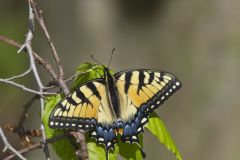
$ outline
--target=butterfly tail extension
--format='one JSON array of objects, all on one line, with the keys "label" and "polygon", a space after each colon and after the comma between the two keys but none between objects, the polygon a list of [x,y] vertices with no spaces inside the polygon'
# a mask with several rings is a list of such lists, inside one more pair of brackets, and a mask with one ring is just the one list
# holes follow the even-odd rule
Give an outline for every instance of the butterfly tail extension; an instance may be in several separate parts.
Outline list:
[{"label": "butterfly tail extension", "polygon": [[114,146],[117,142],[117,138],[115,130],[113,126],[103,126],[100,124],[96,126],[95,130],[90,133],[90,137],[96,139],[97,143],[99,144],[103,144],[106,150],[106,157],[108,157],[108,154],[111,149],[114,150],[115,148]]},{"label": "butterfly tail extension", "polygon": [[129,142],[130,144],[137,143],[140,147],[139,142],[138,135],[143,132],[143,128],[146,124],[148,121],[148,115],[144,113],[144,111],[147,106],[146,105],[142,107],[136,112],[135,118],[128,120],[130,121],[125,122],[119,121],[118,124],[118,128],[123,130],[121,134],[121,141],[125,142]]}]

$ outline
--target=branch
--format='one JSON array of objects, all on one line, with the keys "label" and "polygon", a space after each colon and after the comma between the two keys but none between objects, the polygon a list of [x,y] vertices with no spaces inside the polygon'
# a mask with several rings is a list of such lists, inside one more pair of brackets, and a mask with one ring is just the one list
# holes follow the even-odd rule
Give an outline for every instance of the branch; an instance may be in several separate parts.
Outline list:
[{"label": "branch", "polygon": [[[30,146],[22,149],[18,151],[17,152],[21,154],[23,154],[29,152],[33,150],[42,148],[42,143],[40,142],[41,143],[37,143]],[[64,135],[60,135],[49,139],[46,139],[46,142],[49,143],[53,143],[57,141],[68,137],[68,135],[66,134],[62,134]],[[8,156],[3,159],[4,160],[9,160],[15,158],[16,154],[12,154]]]},{"label": "branch", "polygon": [[40,26],[41,26],[41,30],[42,29],[47,40],[51,49],[53,56],[57,64],[59,73],[59,78],[62,79],[64,78],[64,73],[62,65],[60,59],[53,43],[50,37],[49,33],[47,29],[44,21],[42,12],[40,9],[39,13],[36,7],[36,3],[31,4],[33,5],[33,11]]},{"label": "branch", "polygon": [[5,146],[3,150],[4,153],[8,148],[10,150],[17,156],[22,160],[28,160],[22,156],[21,153],[20,153],[9,144],[11,143],[8,142],[6,137],[3,132],[1,126],[0,129],[0,135],[3,141]]},{"label": "branch", "polygon": [[20,88],[25,91],[35,94],[40,95],[42,97],[44,95],[55,95],[55,93],[44,92],[40,92],[26,87],[25,86],[9,80],[8,79],[4,79],[0,78],[0,82],[7,83],[5,84],[10,84],[19,88]]},{"label": "branch", "polygon": [[[42,16],[42,12],[38,12],[35,4],[34,0],[28,0],[29,4],[29,28],[26,39],[24,44],[22,45],[13,40],[7,38],[3,36],[0,36],[0,41],[2,41],[10,45],[20,48],[18,52],[19,52],[23,51],[28,53],[30,60],[30,64],[35,67],[33,67],[33,71],[34,75],[39,87],[39,92],[45,93],[43,91],[45,88],[42,84],[40,80],[35,64],[35,58],[38,63],[42,64],[47,71],[56,81],[61,89],[63,90],[64,94],[68,94],[69,90],[64,80],[64,74],[60,59],[53,44],[51,40]],[[41,27],[48,41],[53,54],[54,58],[57,63],[58,67],[59,75],[55,74],[55,73],[52,67],[47,61],[42,58],[35,52],[33,52],[31,45],[31,41],[33,36],[34,24],[34,20],[35,16]],[[80,131],[77,137],[81,147],[80,149],[81,153],[81,155],[88,155],[87,146],[85,138],[85,133],[81,132]],[[43,136],[43,142],[45,150],[46,157],[49,158],[48,150],[45,141],[46,139],[44,131],[44,127],[41,123],[41,128],[44,134],[42,134]],[[44,108],[43,104],[43,100],[44,99],[40,98],[41,106],[41,115],[43,115]],[[85,157],[79,157],[82,159],[86,160],[89,158]]]},{"label": "branch", "polygon": [[[48,62],[37,54],[37,53],[33,51],[33,53],[32,51],[34,57],[39,64],[43,65],[46,70],[50,75],[54,77],[54,79],[57,79],[57,76],[54,71],[52,67],[49,62]],[[0,41],[5,42],[5,43],[15,47],[19,49],[24,45],[22,44],[21,44],[13,40],[2,35],[0,35]],[[26,50],[21,50],[24,51],[26,52]]]},{"label": "branch", "polygon": [[27,102],[25,102],[27,103],[22,106],[24,109],[22,112],[17,126],[19,127],[23,127],[23,123],[26,119],[27,116],[26,115],[28,111],[31,106],[35,101],[35,100],[39,98],[39,96],[37,95],[32,96]]},{"label": "branch", "polygon": [[[42,83],[38,72],[35,64],[35,60],[33,55],[32,46],[31,47],[32,42],[34,27],[34,19],[35,17],[33,12],[33,8],[32,7],[34,6],[32,0],[28,0],[29,6],[29,25],[28,32],[26,37],[25,42],[22,46],[18,51],[19,54],[22,50],[26,49],[29,56],[30,61],[30,65],[32,69],[34,76],[37,82],[39,88],[39,92],[42,94],[43,93],[43,89],[44,87]],[[42,122],[40,128],[41,126],[42,136],[43,146],[46,158],[49,159],[50,159],[50,156],[47,144],[46,143],[46,136],[45,129],[43,124]],[[40,97],[41,113],[41,119],[43,118],[44,110],[44,102],[42,97]]]},{"label": "branch", "polygon": [[29,69],[23,73],[19,75],[15,76],[14,76],[10,78],[4,79],[10,81],[11,80],[15,80],[13,79],[24,77],[25,76],[32,71],[32,69],[30,66]]},{"label": "branch", "polygon": [[[56,62],[57,62],[59,74],[58,79],[54,79],[56,80],[66,96],[69,92],[69,90],[64,80],[64,74],[63,69],[61,63],[61,62],[55,48],[51,40],[47,29],[43,19],[42,12],[43,11],[38,12],[37,8],[35,3],[32,3],[34,13],[38,22],[44,33],[47,39],[51,49]],[[86,160],[88,159],[88,154],[87,146],[85,138],[85,132],[78,132],[78,136],[74,136],[78,139],[78,143],[79,142],[81,147],[79,152],[81,152],[80,158]],[[87,156],[85,156],[86,154]]]}]

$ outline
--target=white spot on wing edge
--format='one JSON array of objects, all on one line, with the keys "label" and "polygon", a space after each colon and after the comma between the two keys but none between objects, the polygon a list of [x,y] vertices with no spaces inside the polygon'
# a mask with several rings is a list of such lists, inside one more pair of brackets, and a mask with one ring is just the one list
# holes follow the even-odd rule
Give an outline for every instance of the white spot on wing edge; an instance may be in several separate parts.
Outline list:
[{"label": "white spot on wing edge", "polygon": [[51,127],[53,124],[54,126],[54,122],[50,122]]},{"label": "white spot on wing edge", "polygon": [[103,142],[104,140],[104,138],[100,138],[102,137],[98,138],[99,141]]},{"label": "white spot on wing edge", "polygon": [[111,144],[111,142],[108,142],[107,144],[108,148]]},{"label": "white spot on wing edge", "polygon": [[140,127],[136,130],[139,132],[143,129]]},{"label": "white spot on wing edge", "polygon": [[92,132],[93,137],[94,136],[98,135],[97,134],[96,131]]},{"label": "white spot on wing edge", "polygon": [[143,118],[142,118],[141,122],[142,124],[146,122],[147,120],[147,118],[145,117]]},{"label": "white spot on wing edge", "polygon": [[181,84],[178,82],[176,82],[176,85],[179,86]]}]

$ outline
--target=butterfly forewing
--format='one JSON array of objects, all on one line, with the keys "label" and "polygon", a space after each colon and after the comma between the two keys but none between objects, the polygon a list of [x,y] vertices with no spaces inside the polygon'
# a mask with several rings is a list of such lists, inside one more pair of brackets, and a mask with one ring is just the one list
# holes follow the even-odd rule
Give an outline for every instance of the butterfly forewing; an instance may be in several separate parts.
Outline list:
[{"label": "butterfly forewing", "polygon": [[120,116],[123,122],[122,142],[128,141],[132,143],[138,141],[137,135],[143,131],[143,127],[147,122],[149,113],[155,109],[161,104],[181,86],[180,82],[172,75],[166,72],[161,71],[147,70],[129,70],[131,71],[120,72],[115,74],[116,84],[118,91],[120,102]]}]

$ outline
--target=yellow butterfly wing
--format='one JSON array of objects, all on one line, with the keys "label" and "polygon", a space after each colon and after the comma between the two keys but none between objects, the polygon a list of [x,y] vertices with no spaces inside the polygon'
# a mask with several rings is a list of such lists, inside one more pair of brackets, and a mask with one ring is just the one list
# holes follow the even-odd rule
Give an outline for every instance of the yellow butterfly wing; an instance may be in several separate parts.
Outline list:
[{"label": "yellow butterfly wing", "polygon": [[52,128],[64,129],[77,130],[90,131],[90,136],[96,139],[98,143],[101,143],[105,145],[107,151],[114,147],[114,145],[117,141],[116,133],[113,126],[114,122],[113,116],[111,113],[107,96],[105,80],[101,78],[86,83],[75,90],[69,94],[61,101],[58,104],[52,111],[49,118],[49,127]]},{"label": "yellow butterfly wing", "polygon": [[137,135],[143,131],[143,126],[147,123],[148,119],[148,115],[167,99],[170,96],[181,87],[181,83],[177,79],[176,77],[169,73],[161,71],[149,70],[132,70],[128,71],[120,72],[114,75],[116,79],[116,85],[118,92],[120,103],[120,116],[123,122],[123,129],[121,138],[123,142],[128,141],[132,143],[138,141]]},{"label": "yellow butterfly wing", "polygon": [[103,79],[96,79],[98,80],[91,81],[81,86],[69,94],[63,99],[59,102],[57,106],[53,109],[50,115],[49,124],[50,128],[58,128],[76,130],[81,130],[81,129],[86,131],[90,130],[94,130],[97,124],[97,123],[110,124],[113,122],[112,116],[111,116],[107,100],[106,93],[106,88]]}]

